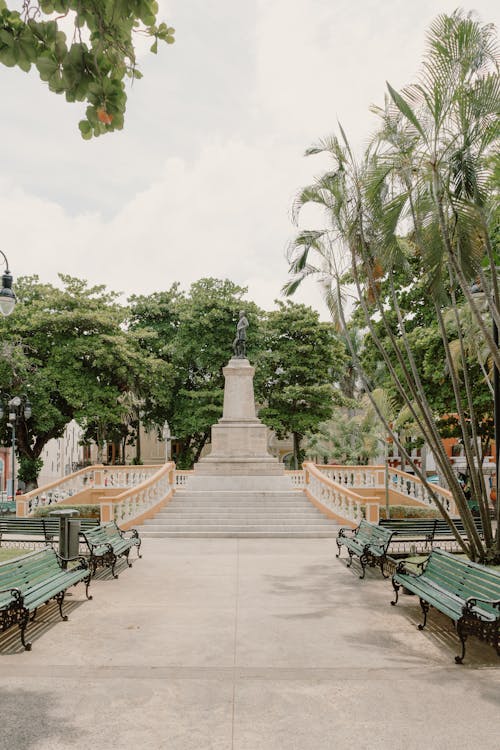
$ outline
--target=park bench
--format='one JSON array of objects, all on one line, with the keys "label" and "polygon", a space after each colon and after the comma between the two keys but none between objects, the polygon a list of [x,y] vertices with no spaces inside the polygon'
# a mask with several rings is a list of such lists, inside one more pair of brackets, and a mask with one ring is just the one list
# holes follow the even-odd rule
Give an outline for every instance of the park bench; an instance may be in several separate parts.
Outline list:
[{"label": "park bench", "polygon": [[475,635],[493,646],[500,656],[500,573],[439,549],[434,549],[426,560],[419,563],[412,563],[413,568],[420,568],[420,574],[406,568],[404,561],[400,562],[391,582],[397,595],[391,605],[397,604],[399,593],[401,587],[419,597],[424,617],[423,623],[417,626],[421,630],[425,627],[430,606],[434,607],[452,619],[462,646],[462,654],[455,657],[456,663],[462,663],[465,655],[465,643],[468,635]]},{"label": "park bench", "polygon": [[387,560],[387,550],[394,532],[381,526],[368,522],[363,519],[355,530],[344,527],[340,528],[336,541],[338,549],[337,557],[340,557],[341,549],[341,545],[345,546],[350,558],[348,565],[349,568],[352,563],[353,556],[359,557],[362,570],[361,580],[365,575],[365,569],[367,565],[374,567],[377,563],[384,577],[389,577],[385,574],[384,565]]},{"label": "park bench", "polygon": [[[22,537],[30,536],[35,537],[41,537],[44,543],[52,543],[59,535],[60,524],[58,518],[32,517],[26,517],[24,518],[0,518],[0,546],[5,536],[5,540],[13,541],[17,536]],[[90,518],[79,519],[81,531],[95,527],[99,525],[99,520]]]},{"label": "park bench", "polygon": [[91,577],[87,561],[82,557],[68,559],[62,558],[50,546],[18,558],[0,564],[0,628],[2,632],[14,624],[18,624],[21,632],[21,642],[26,650],[31,650],[31,643],[25,640],[25,633],[29,620],[34,621],[38,607],[53,599],[57,601],[61,618],[67,620],[67,615],[63,614],[62,608],[66,590],[84,580],[86,587],[86,595],[88,599],[93,598],[88,592]]},{"label": "park bench", "polygon": [[119,577],[115,572],[115,566],[118,558],[124,556],[129,567],[133,566],[129,559],[129,554],[132,547],[137,547],[137,555],[141,558],[140,550],[141,540],[136,529],[125,532],[120,529],[114,521],[94,528],[81,531],[89,550],[89,563],[93,576],[98,566],[110,567],[114,578]]},{"label": "park bench", "polygon": [[[436,544],[445,544],[449,551],[457,547],[456,539],[447,520],[440,518],[406,518],[404,519],[380,519],[379,525],[394,532],[391,542],[391,554],[393,557],[396,553],[421,552],[428,552]],[[462,520],[458,518],[453,518],[454,523],[460,535],[465,537],[466,533]],[[475,517],[474,522],[479,535],[483,538],[483,530],[481,518]]]}]

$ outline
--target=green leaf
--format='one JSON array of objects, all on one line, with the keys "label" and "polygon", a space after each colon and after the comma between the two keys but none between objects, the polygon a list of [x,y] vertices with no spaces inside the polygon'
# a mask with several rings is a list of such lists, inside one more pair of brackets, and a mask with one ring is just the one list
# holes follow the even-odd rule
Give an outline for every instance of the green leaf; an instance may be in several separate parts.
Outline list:
[{"label": "green leaf", "polygon": [[83,120],[81,121],[80,121],[78,126],[80,130],[83,139],[86,140],[90,140],[92,137],[92,129],[90,124],[87,120]]},{"label": "green leaf", "polygon": [[153,54],[157,54],[158,48],[158,41],[157,38],[150,48],[150,50]]},{"label": "green leaf", "polygon": [[40,78],[45,81],[48,81],[53,74],[58,70],[59,66],[57,61],[52,58],[51,53],[42,53],[42,54],[35,63],[40,75]]},{"label": "green leaf", "polygon": [[424,131],[414,112],[404,98],[387,82],[386,83],[390,94],[395,104],[403,115],[409,120],[426,141],[426,136]]}]

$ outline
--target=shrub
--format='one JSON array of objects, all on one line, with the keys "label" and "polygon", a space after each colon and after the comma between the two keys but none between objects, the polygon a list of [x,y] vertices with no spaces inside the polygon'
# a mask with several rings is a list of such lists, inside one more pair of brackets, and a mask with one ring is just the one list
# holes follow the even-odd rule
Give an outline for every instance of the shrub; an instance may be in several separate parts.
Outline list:
[{"label": "shrub", "polygon": [[[390,505],[390,519],[419,518],[441,518],[440,514],[437,509],[403,505]],[[380,517],[384,519],[387,517],[386,512],[386,507],[381,505],[379,509]]]},{"label": "shrub", "polygon": [[100,504],[79,504],[74,506],[57,504],[57,505],[44,506],[36,509],[33,516],[42,517],[47,517],[55,510],[77,510],[80,518],[100,518]]}]

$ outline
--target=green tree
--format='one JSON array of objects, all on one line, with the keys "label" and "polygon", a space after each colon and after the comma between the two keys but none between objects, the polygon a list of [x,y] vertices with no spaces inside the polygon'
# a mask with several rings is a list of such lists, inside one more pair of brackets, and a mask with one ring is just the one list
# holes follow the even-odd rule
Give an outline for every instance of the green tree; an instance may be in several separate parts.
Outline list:
[{"label": "green tree", "polygon": [[[32,403],[33,415],[29,420],[22,420],[16,437],[22,479],[35,484],[40,467],[40,455],[47,442],[62,435],[67,424],[74,418],[84,427],[86,439],[94,439],[101,448],[105,439],[118,439],[124,432],[124,417],[129,407],[122,394],[133,392],[138,397],[163,398],[171,380],[171,367],[160,359],[143,351],[137,339],[124,328],[126,310],[116,302],[117,295],[101,286],[89,287],[85,281],[61,275],[62,289],[39,282],[37,277],[20,278],[16,286],[19,303],[15,315],[0,320],[0,336],[4,353],[0,369],[0,391],[13,395],[25,393]],[[10,439],[4,422],[1,435],[5,443]]]},{"label": "green tree", "polygon": [[181,445],[181,453],[176,460],[180,468],[190,467],[199,457],[210,436],[211,425],[222,415],[224,380],[222,371],[232,354],[231,345],[234,338],[239,310],[244,309],[251,325],[248,346],[249,357],[253,359],[260,346],[259,324],[262,314],[255,304],[243,299],[247,290],[227,280],[204,278],[191,285],[188,293],[181,293],[176,283],[169,290],[146,297],[136,297],[132,299],[130,324],[145,346],[170,364],[173,372],[173,382],[170,403],[156,412],[156,417],[160,422],[160,410],[164,421],[168,421],[172,433]]},{"label": "green tree", "polygon": [[265,323],[263,349],[256,362],[256,395],[264,404],[259,412],[260,418],[282,438],[290,434],[293,438],[294,464],[297,469],[304,457],[302,442],[305,435],[318,429],[319,425],[331,416],[334,403],[340,401],[340,393],[335,384],[341,375],[346,359],[344,345],[337,339],[332,324],[320,322],[318,313],[311,308],[289,302],[278,302],[278,309],[267,314]]},{"label": "green tree", "polygon": [[[29,0],[23,0],[21,11],[9,8],[10,2],[0,0],[0,63],[10,67],[16,66],[27,73],[35,65],[42,81],[46,82],[52,92],[65,95],[67,102],[88,102],[85,117],[79,124],[81,135],[85,140],[123,127],[127,97],[124,79],[136,80],[142,77],[137,65],[134,43],[134,35],[148,36],[152,41],[151,50],[156,55],[159,40],[171,45],[174,41],[174,28],[157,21],[158,7],[156,0]],[[61,26],[67,27],[68,21],[73,23],[73,36],[70,42]]]},{"label": "green tree", "polygon": [[[354,285],[362,318],[400,400],[434,454],[437,463],[450,488],[467,532],[467,544],[456,531],[457,541],[470,558],[487,562],[500,559],[500,524],[492,528],[484,479],[472,380],[460,312],[466,302],[493,364],[500,368],[500,353],[489,323],[500,324],[497,233],[491,229],[498,214],[498,185],[494,181],[496,160],[491,157],[498,149],[498,111],[500,104],[498,49],[492,25],[483,25],[461,11],[438,17],[429,30],[427,52],[419,81],[399,93],[390,86],[385,108],[378,109],[382,127],[362,160],[355,159],[345,134],[323,141],[307,153],[327,152],[332,157],[333,167],[299,195],[295,212],[311,201],[325,208],[329,225],[324,231],[300,232],[290,254],[292,281],[286,286],[290,293],[310,274],[321,274],[326,283],[328,301],[349,341],[343,290],[346,280]],[[478,535],[467,500],[443,448],[437,415],[426,391],[425,375],[410,329],[411,313],[402,309],[395,282],[401,269],[407,269],[415,259],[420,265],[427,295],[431,303],[446,364],[446,386],[453,395],[453,412],[462,435],[474,497],[479,507],[485,532],[484,541]],[[423,482],[443,515],[450,521],[446,510],[394,432],[393,439]],[[366,392],[371,393],[372,383],[357,359]],[[479,280],[487,310],[472,291]]]}]

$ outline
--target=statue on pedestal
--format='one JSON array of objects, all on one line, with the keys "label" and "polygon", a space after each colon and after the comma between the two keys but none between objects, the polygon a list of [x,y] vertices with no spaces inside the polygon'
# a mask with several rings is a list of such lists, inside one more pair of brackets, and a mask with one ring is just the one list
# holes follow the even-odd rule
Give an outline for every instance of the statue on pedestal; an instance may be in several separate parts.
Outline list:
[{"label": "statue on pedestal", "polygon": [[242,359],[246,359],[246,333],[249,323],[244,311],[240,311],[237,325],[236,336],[232,344],[235,358]]}]

